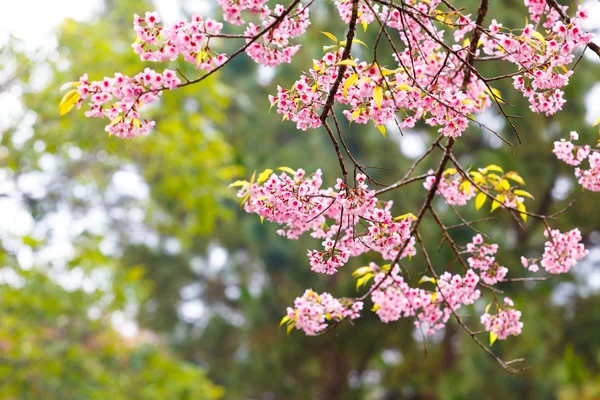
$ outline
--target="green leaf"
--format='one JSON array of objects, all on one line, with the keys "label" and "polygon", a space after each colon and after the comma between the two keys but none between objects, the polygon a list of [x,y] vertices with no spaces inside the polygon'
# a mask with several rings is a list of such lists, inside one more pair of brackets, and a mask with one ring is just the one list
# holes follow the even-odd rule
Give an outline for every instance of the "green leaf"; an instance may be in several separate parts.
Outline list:
[{"label": "green leaf", "polygon": [[242,180],[236,180],[236,181],[232,183],[227,187],[231,188],[234,187],[243,186],[249,183],[248,181]]},{"label": "green leaf", "polygon": [[476,210],[480,210],[481,208],[485,203],[487,199],[487,195],[485,193],[481,192],[480,191],[476,197],[475,204]]},{"label": "green leaf", "polygon": [[527,220],[526,207],[524,203],[522,202],[517,202],[517,208],[520,212],[521,210],[521,217],[525,223]]},{"label": "green leaf", "polygon": [[528,192],[523,190],[518,189],[513,191],[514,194],[522,197],[526,197],[532,199],[535,197]]},{"label": "green leaf", "polygon": [[264,171],[260,173],[257,179],[257,183],[259,184],[267,180],[273,172],[273,170],[271,169],[265,169]]},{"label": "green leaf", "polygon": [[337,62],[337,65],[343,65],[357,67],[358,65],[356,61],[354,60],[348,59]]},{"label": "green leaf", "polygon": [[490,336],[489,338],[490,342],[490,346],[493,345],[498,338],[498,335],[496,333],[492,332],[490,332]]},{"label": "green leaf", "polygon": [[513,171],[512,171],[505,173],[505,178],[510,179],[518,183],[523,186],[525,185],[525,182],[521,176],[517,173]]},{"label": "green leaf", "polygon": [[499,173],[503,173],[503,169],[497,165],[493,164],[489,165],[483,169],[479,169],[479,170],[482,174],[486,174],[490,171],[499,172]]},{"label": "green leaf", "polygon": [[373,98],[378,108],[381,108],[381,106],[383,99],[383,91],[382,87],[378,86],[377,86],[373,88]]},{"label": "green leaf", "polygon": [[338,41],[336,37],[332,34],[329,32],[321,31],[319,32],[326,36],[333,41],[337,43]]},{"label": "green leaf", "polygon": [[423,276],[422,276],[418,282],[418,284],[421,284],[426,282],[430,282],[435,284],[438,281],[435,278],[429,277],[425,275]]},{"label": "green leaf", "polygon": [[347,92],[349,88],[350,87],[357,81],[358,77],[358,75],[357,74],[353,74],[345,80],[344,86],[343,89],[343,97],[345,97],[347,96]]},{"label": "green leaf", "polygon": [[278,168],[277,169],[287,173],[293,176],[295,172],[292,168],[284,166]]},{"label": "green leaf", "polygon": [[79,100],[80,96],[77,90],[73,89],[65,94],[61,100],[59,104],[59,116],[62,116],[68,113]]}]

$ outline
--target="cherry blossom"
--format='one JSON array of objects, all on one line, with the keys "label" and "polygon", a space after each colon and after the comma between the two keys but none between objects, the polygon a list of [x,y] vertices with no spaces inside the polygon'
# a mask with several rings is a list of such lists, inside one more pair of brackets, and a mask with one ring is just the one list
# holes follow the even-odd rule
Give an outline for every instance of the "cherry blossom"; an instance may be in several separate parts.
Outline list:
[{"label": "cherry blossom", "polygon": [[498,339],[503,340],[507,339],[508,336],[512,335],[517,336],[522,333],[523,324],[520,320],[521,316],[521,312],[513,308],[514,304],[510,298],[505,298],[504,301],[505,307],[497,315],[491,315],[487,312],[482,315],[480,319],[481,322],[484,326],[486,331],[491,332],[496,335]]},{"label": "cherry blossom", "polygon": [[302,297],[296,298],[293,308],[287,307],[287,317],[282,323],[289,321],[289,324],[299,330],[303,330],[308,336],[313,336],[321,332],[327,328],[329,321],[338,322],[346,318],[353,319],[358,318],[363,307],[363,303],[359,301],[354,302],[344,299],[340,300],[335,298],[329,293],[325,293],[319,294],[308,288]]},{"label": "cherry blossom", "polygon": [[484,244],[482,234],[477,234],[473,239],[471,243],[467,244],[467,252],[471,256],[466,260],[471,268],[481,271],[480,276],[483,282],[489,285],[493,285],[503,280],[506,276],[508,272],[507,268],[499,265],[494,256],[498,250],[498,244]]},{"label": "cherry blossom", "polygon": [[543,231],[547,239],[545,245],[545,249],[540,264],[546,271],[552,274],[557,274],[566,273],[588,254],[588,251],[581,242],[582,238],[581,233],[578,228],[562,234],[559,230],[548,230]]}]

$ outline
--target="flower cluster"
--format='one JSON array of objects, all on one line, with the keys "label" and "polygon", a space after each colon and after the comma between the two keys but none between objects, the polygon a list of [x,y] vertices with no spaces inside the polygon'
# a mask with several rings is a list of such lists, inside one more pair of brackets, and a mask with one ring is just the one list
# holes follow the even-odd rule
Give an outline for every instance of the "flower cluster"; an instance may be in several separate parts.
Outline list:
[{"label": "flower cluster", "polygon": [[498,250],[498,244],[484,244],[482,234],[477,234],[473,239],[471,243],[467,244],[467,252],[471,255],[467,260],[470,267],[479,270],[482,281],[490,286],[504,280],[508,272],[507,268],[499,265],[494,256]]},{"label": "flower cluster", "polygon": [[[146,12],[144,16],[134,15],[134,29],[137,37],[132,46],[135,53],[139,55],[142,61],[160,62],[173,61],[182,56],[185,61],[194,65],[197,69],[209,72],[221,66],[228,61],[228,55],[216,52],[211,48],[211,38],[244,38],[247,44],[246,52],[254,61],[269,66],[291,61],[291,57],[298,51],[300,45],[291,45],[290,40],[303,34],[310,23],[307,9],[299,5],[294,10],[286,10],[279,4],[272,10],[265,4],[267,0],[218,0],[224,12],[224,19],[235,25],[244,24],[240,12],[247,11],[260,19],[260,24],[249,23],[243,35],[222,35],[223,24],[213,19],[195,15],[188,21],[182,20],[170,25],[163,25],[157,12]],[[89,117],[108,117],[110,122],[106,129],[109,134],[124,138],[130,138],[145,134],[154,126],[154,122],[140,118],[139,111],[142,106],[156,102],[164,90],[171,90],[180,86],[181,82],[173,71],[166,70],[161,74],[147,68],[141,73],[131,78],[118,73],[112,78],[106,78],[102,81],[89,82],[86,74],[79,81],[68,85],[79,85],[77,91],[73,90],[65,95],[59,107],[61,116],[76,106],[80,107],[84,99],[91,96],[90,110],[84,114]]]},{"label": "flower cluster", "polygon": [[[391,213],[392,202],[388,202],[379,207],[377,199],[365,183],[366,177],[361,174],[356,175],[356,187],[349,187],[339,178],[334,188],[321,189],[322,175],[320,169],[308,178],[302,168],[295,171],[282,166],[283,171],[279,175],[268,169],[260,174],[256,182],[240,182],[241,188],[237,195],[244,201],[244,210],[249,213],[255,213],[267,220],[284,226],[277,233],[290,239],[296,239],[309,230],[314,238],[324,239],[322,250],[308,250],[308,255],[312,270],[320,273],[333,274],[352,257],[358,256],[369,251],[379,252],[385,260],[394,260],[402,250],[401,257],[415,255],[414,240],[410,233],[413,217],[409,215],[394,218]],[[361,222],[367,222],[365,231],[358,231]]]},{"label": "flower cluster", "polygon": [[[529,6],[532,20],[537,23],[542,15],[546,16],[546,20],[542,26],[550,32],[544,35],[535,30],[534,26],[530,24],[526,25],[521,31],[521,35],[517,36],[510,32],[502,29],[502,25],[493,20],[489,28],[493,35],[486,35],[482,36],[483,51],[487,54],[503,58],[521,68],[524,72],[513,77],[513,86],[527,97],[530,103],[530,108],[533,112],[544,113],[548,116],[560,110],[565,102],[561,88],[567,85],[572,72],[565,67],[574,60],[574,51],[585,46],[591,41],[593,34],[583,30],[580,25],[582,20],[587,18],[587,11],[580,5],[575,17],[566,25],[559,20],[560,16],[556,10],[550,8],[548,4],[542,0],[525,0],[525,4]],[[567,7],[562,8],[566,11]]]},{"label": "flower cluster", "polygon": [[226,54],[217,54],[209,48],[209,39],[219,34],[224,25],[208,17],[205,21],[202,16],[194,15],[190,21],[180,21],[170,26],[161,26],[158,14],[147,12],[145,18],[134,15],[134,29],[137,35],[137,41],[132,44],[134,51],[144,61],[160,62],[165,61],[175,61],[181,54],[185,61],[194,64],[198,69],[209,71],[222,64],[227,60]]},{"label": "flower cluster", "polygon": [[383,323],[395,321],[403,317],[416,317],[415,324],[419,329],[424,329],[424,333],[430,335],[443,328],[452,314],[464,305],[473,304],[480,296],[480,292],[476,287],[480,278],[470,269],[463,277],[446,272],[437,279],[428,279],[436,284],[436,289],[432,291],[416,288],[411,288],[400,275],[399,267],[395,266],[389,274],[382,271],[376,274],[373,286],[377,288],[371,293],[371,298],[375,306],[376,313]]},{"label": "flower cluster", "polygon": [[582,185],[584,189],[596,192],[600,191],[600,152],[591,149],[590,145],[579,146],[572,143],[580,138],[576,131],[570,132],[570,140],[563,139],[554,142],[554,148],[553,152],[559,160],[573,166],[578,166],[587,159],[590,167],[586,170],[579,167],[575,168],[574,174],[578,178],[578,183]]},{"label": "flower cluster", "polygon": [[523,267],[528,269],[529,271],[534,272],[534,273],[539,271],[539,267],[536,262],[538,262],[534,260],[534,262],[530,263],[530,259],[527,258],[523,256],[521,256],[520,260]]},{"label": "flower cluster", "polygon": [[154,122],[140,118],[140,110],[143,106],[151,104],[158,100],[164,89],[171,89],[179,85],[180,81],[174,71],[168,69],[160,73],[147,68],[143,72],[131,77],[116,73],[113,78],[106,77],[100,81],[89,81],[87,74],[83,75],[78,82],[68,84],[76,87],[77,104],[79,108],[84,100],[89,99],[90,110],[85,112],[86,117],[101,118],[108,118],[110,122],[104,129],[111,135],[123,138],[131,138],[146,134],[154,126]]},{"label": "flower cluster", "polygon": [[[465,179],[454,169],[448,169],[442,174],[435,193],[441,195],[446,203],[453,206],[462,206],[466,205],[468,201],[474,197],[476,193],[475,187],[469,181]],[[429,176],[426,179],[423,185],[427,190],[431,190],[436,180],[433,169],[428,171]]]},{"label": "flower cluster", "polygon": [[505,298],[504,301],[506,308],[502,309],[497,315],[491,315],[487,312],[480,317],[480,321],[484,326],[486,331],[490,332],[496,335],[498,339],[505,340],[509,335],[519,336],[522,332],[523,324],[520,320],[521,316],[521,312],[513,308],[514,304],[510,298]]},{"label": "flower cluster", "polygon": [[600,192],[600,152],[595,152],[588,157],[590,168],[586,170],[582,170],[581,168],[575,168],[575,175],[578,179],[579,184],[583,185],[583,188],[589,190],[589,191]]},{"label": "flower cluster", "polygon": [[319,294],[308,288],[302,297],[297,297],[294,303],[294,308],[287,307],[287,315],[281,323],[288,323],[288,330],[294,327],[299,330],[303,330],[308,336],[313,336],[326,329],[329,321],[338,322],[346,318],[353,319],[358,318],[363,307],[363,303],[359,301],[353,302],[347,299],[336,299],[328,293]]},{"label": "flower cluster", "polygon": [[263,17],[271,11],[265,5],[268,0],[218,0],[218,3],[223,10],[223,17],[225,21],[235,25],[241,25],[245,23],[241,15],[242,11],[247,11],[254,15],[259,14]]},{"label": "flower cluster", "polygon": [[[553,152],[558,159],[570,165],[575,166],[579,165],[583,161],[587,158],[591,150],[589,145],[581,146],[576,146],[570,141],[563,139],[562,140],[554,142],[554,147]],[[572,131],[570,134],[570,140],[577,140],[579,137],[576,131]]]},{"label": "flower cluster", "polygon": [[545,249],[540,264],[546,271],[552,274],[557,274],[566,273],[588,254],[588,251],[581,242],[582,240],[581,232],[577,228],[563,234],[558,230],[545,230],[544,234],[548,239],[545,243]]},{"label": "flower cluster", "polygon": [[[367,5],[365,0],[359,0],[357,9],[358,15],[357,22],[362,24],[366,28],[367,25],[374,21],[375,17],[372,11],[372,8],[376,13],[380,7],[377,4]],[[335,0],[335,4],[338,10],[340,17],[345,23],[349,23],[351,19],[352,14],[353,2],[348,0]]]},{"label": "flower cluster", "polygon": [[261,21],[261,25],[249,24],[244,34],[247,38],[246,43],[254,42],[246,49],[246,53],[256,62],[268,66],[274,66],[284,63],[290,63],[293,55],[300,49],[300,45],[291,45],[290,40],[305,33],[306,29],[310,23],[309,16],[309,9],[301,6],[291,15],[287,15],[275,26],[266,34],[253,41],[254,37],[258,36],[261,28],[264,29],[272,24],[283,15],[284,9],[282,5],[278,5],[271,11],[265,5],[260,15]]}]

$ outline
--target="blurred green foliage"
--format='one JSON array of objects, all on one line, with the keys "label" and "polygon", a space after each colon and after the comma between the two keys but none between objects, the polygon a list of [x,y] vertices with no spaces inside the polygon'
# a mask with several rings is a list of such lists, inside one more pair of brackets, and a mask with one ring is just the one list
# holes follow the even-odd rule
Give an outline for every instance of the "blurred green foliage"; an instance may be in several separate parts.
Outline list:
[{"label": "blurred green foliage", "polygon": [[[228,182],[257,170],[284,165],[309,171],[322,167],[327,185],[333,183],[339,167],[324,131],[301,132],[268,110],[267,96],[278,85],[289,87],[329,41],[318,31],[327,30],[341,37],[344,28],[329,2],[315,2],[311,29],[293,63],[277,69],[273,77],[244,56],[236,59],[223,72],[201,84],[163,95],[160,105],[149,110],[158,125],[151,135],[131,141],[107,138],[101,121],[90,120],[75,110],[62,119],[56,116],[60,85],[87,72],[94,80],[117,71],[133,75],[145,66],[131,51],[131,15],[153,8],[140,0],[107,1],[105,13],[89,23],[65,21],[59,33],[59,55],[42,60],[15,51],[6,56],[18,61],[16,75],[25,107],[35,114],[32,136],[20,142],[18,123],[2,132],[1,144],[9,151],[1,166],[11,180],[44,169],[44,158],[51,154],[58,164],[42,198],[21,193],[24,205],[37,224],[61,209],[84,218],[90,208],[104,209],[108,231],[77,233],[66,271],[80,270],[91,280],[98,269],[110,270],[111,287],[91,291],[67,290],[52,278],[53,263],[40,263],[24,270],[9,239],[2,238],[4,273],[17,274],[17,285],[2,278],[0,320],[0,398],[87,398],[196,399],[219,397],[221,389],[204,378],[224,387],[226,399],[600,399],[599,292],[587,289],[586,276],[574,274],[531,285],[515,284],[500,286],[524,312],[524,335],[494,345],[493,349],[505,360],[524,357],[529,369],[516,376],[507,374],[454,324],[424,345],[409,320],[383,326],[372,313],[330,335],[309,339],[295,332],[288,338],[278,324],[285,307],[307,287],[345,297],[356,292],[349,272],[373,259],[368,255],[347,265],[336,277],[320,277],[310,271],[304,251],[318,245],[311,237],[292,242],[275,235],[276,228],[242,212]],[[483,166],[492,163],[520,173],[537,200],[531,211],[549,214],[569,203],[556,191],[557,179],[573,175],[551,155],[552,142],[570,130],[578,130],[583,142],[593,142],[597,133],[583,122],[585,92],[600,79],[598,64],[583,59],[566,91],[567,104],[562,112],[550,118],[530,113],[525,100],[505,82],[496,86],[525,118],[516,122],[523,144],[490,112],[514,147],[496,147],[493,136],[473,126],[458,142],[456,153],[463,165]],[[361,162],[385,168],[372,171],[375,178],[391,184],[413,161],[398,147],[420,144],[398,134],[384,138],[371,126],[344,125],[346,143]],[[496,220],[478,225],[503,249],[498,257],[514,277],[525,275],[518,259],[521,254],[539,254],[543,245],[542,226],[531,220],[522,231],[507,214],[495,213]],[[600,228],[598,196],[572,189],[569,196],[578,202],[554,226],[562,229],[581,228],[589,246]],[[111,196],[111,183],[118,171],[134,171],[148,184],[149,196]],[[133,305],[141,334],[136,339],[124,339],[110,329],[111,313]],[[419,184],[385,197],[394,200],[396,213],[415,212],[426,193]],[[525,7],[515,0],[508,0],[490,10],[490,16],[509,25],[522,26]],[[52,237],[51,233],[24,237],[17,250],[29,245],[34,255],[42,252]],[[435,248],[442,238],[431,220],[422,223],[422,233]],[[432,258],[441,269],[453,264],[453,255],[444,245]],[[506,65],[481,65],[485,77],[511,72]],[[453,212],[436,203],[447,225],[460,222]],[[455,241],[465,244],[473,234],[467,227],[455,230]],[[30,79],[43,66],[49,81],[41,88]],[[406,265],[415,277],[424,267],[419,255]],[[470,206],[462,210],[469,220],[489,215]],[[136,225],[124,217],[141,208],[144,220]],[[428,143],[435,134],[420,126],[416,137]],[[371,44],[377,32],[360,30],[359,39]],[[176,65],[190,78],[198,73],[183,63]],[[101,250],[107,238],[117,243],[115,251]],[[100,316],[90,317],[89,309],[102,304]],[[370,60],[370,51],[359,46],[360,58]],[[75,196],[77,186],[90,188],[85,196]],[[438,161],[433,160],[416,171],[423,174]],[[473,327],[479,327],[476,315],[465,318]],[[567,290],[556,303],[557,287]],[[599,265],[589,265],[585,273],[597,272]],[[475,0],[460,5],[474,10]],[[197,312],[184,312],[192,304]],[[44,151],[35,150],[41,140]]]}]

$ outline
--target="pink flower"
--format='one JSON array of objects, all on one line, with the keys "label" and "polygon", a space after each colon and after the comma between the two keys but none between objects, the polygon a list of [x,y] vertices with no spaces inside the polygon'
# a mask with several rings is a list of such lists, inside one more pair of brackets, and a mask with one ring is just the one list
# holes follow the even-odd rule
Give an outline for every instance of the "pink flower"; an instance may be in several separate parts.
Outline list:
[{"label": "pink flower", "polygon": [[562,233],[558,230],[545,230],[544,234],[548,239],[545,244],[545,249],[541,261],[541,266],[548,272],[552,274],[557,274],[566,273],[589,253],[581,242],[582,238],[579,229],[574,229],[566,233]]}]

